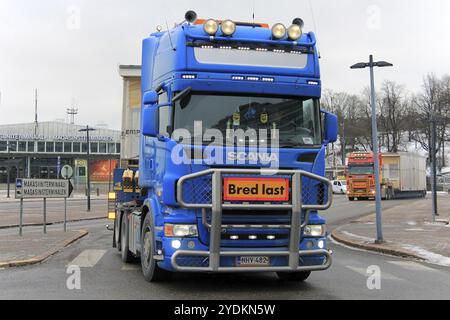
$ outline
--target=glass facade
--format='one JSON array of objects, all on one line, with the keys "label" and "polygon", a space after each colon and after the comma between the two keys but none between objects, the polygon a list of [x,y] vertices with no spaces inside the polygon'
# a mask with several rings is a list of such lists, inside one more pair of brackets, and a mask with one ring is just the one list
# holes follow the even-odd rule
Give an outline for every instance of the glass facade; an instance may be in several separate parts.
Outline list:
[{"label": "glass facade", "polygon": [[19,141],[18,144],[18,152],[26,152],[27,150],[27,142],[25,141]]},{"label": "glass facade", "polygon": [[32,153],[36,152],[35,151],[35,142],[31,141],[28,141],[28,143],[27,152]]},{"label": "glass facade", "polygon": [[60,153],[64,152],[63,151],[63,143],[61,142],[56,142],[55,145],[55,152]]},{"label": "glass facade", "polygon": [[65,142],[64,145],[64,153],[72,153],[72,143],[70,142]]},{"label": "glass facade", "polygon": [[[83,142],[73,142],[33,141],[8,141],[0,140],[0,153],[32,153],[73,154],[80,154],[87,153],[87,143]],[[120,143],[94,142],[90,142],[90,152],[94,154],[106,154],[104,155],[112,154],[116,155],[120,154]]]},{"label": "glass facade", "polygon": [[[54,179],[61,178],[58,171],[66,164],[71,166],[75,172],[86,170],[88,164],[80,165],[85,162],[88,145],[85,141],[85,134],[79,132],[80,126],[56,124],[42,122],[36,130],[35,124],[25,125],[0,125],[0,183],[5,183],[7,179],[7,163],[10,163],[10,183],[14,183],[16,178]],[[109,168],[109,162],[114,167],[118,166],[120,150],[120,132],[107,129],[98,129],[91,137],[89,147],[92,155],[91,160],[91,181],[106,182],[110,181],[110,175],[104,172],[104,168]],[[80,175],[74,175],[74,181],[82,187],[86,182],[86,176]]]}]

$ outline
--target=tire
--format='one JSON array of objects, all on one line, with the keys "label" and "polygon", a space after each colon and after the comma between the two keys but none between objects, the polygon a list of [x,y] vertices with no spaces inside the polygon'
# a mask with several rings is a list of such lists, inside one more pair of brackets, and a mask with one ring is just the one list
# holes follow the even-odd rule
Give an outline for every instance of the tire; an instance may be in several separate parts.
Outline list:
[{"label": "tire", "polygon": [[301,272],[277,272],[277,277],[278,275],[279,280],[284,281],[293,281],[302,282],[306,281],[311,274],[311,271],[303,271]]},{"label": "tire", "polygon": [[353,201],[351,202],[355,201],[355,198],[354,197],[349,197],[349,201]]},{"label": "tire", "polygon": [[146,281],[151,282],[157,282],[169,280],[172,276],[172,272],[170,272],[160,268],[157,264],[157,261],[154,259],[156,243],[154,236],[152,218],[151,213],[148,213],[145,218],[143,223],[141,235],[141,267],[143,275]]},{"label": "tire", "polygon": [[128,218],[126,214],[125,213],[122,217],[121,222],[120,244],[121,250],[121,258],[124,263],[130,263],[135,261],[135,257],[133,255],[129,250],[129,237],[128,222]]}]

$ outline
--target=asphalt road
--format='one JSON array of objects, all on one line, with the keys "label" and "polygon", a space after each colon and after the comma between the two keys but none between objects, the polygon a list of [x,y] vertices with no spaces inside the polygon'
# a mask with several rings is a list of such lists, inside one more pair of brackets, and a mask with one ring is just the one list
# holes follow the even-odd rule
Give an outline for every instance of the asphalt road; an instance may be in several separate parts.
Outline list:
[{"label": "asphalt road", "polygon": [[[105,230],[106,220],[74,223],[69,226],[73,229],[89,229],[90,235],[39,265],[20,268],[0,270],[0,299],[215,299],[219,300],[236,299],[391,299],[450,299],[450,269],[352,249],[334,243],[330,244],[334,252],[334,262],[329,270],[315,273],[304,283],[293,283],[279,282],[273,273],[228,275],[177,274],[171,282],[152,284],[143,281],[139,264],[123,264],[117,251],[111,247],[112,232]],[[362,215],[373,212],[374,204],[370,202],[349,202],[343,197],[336,197],[334,206],[327,214],[331,228]],[[69,276],[66,272],[66,266],[74,262],[81,263],[81,290],[67,290],[66,282]],[[381,272],[380,289],[368,290],[367,283],[368,277],[367,268],[375,265]],[[407,205],[407,201],[383,202],[384,207]],[[59,227],[51,225],[50,229]],[[1,232],[12,232],[5,230]]]}]

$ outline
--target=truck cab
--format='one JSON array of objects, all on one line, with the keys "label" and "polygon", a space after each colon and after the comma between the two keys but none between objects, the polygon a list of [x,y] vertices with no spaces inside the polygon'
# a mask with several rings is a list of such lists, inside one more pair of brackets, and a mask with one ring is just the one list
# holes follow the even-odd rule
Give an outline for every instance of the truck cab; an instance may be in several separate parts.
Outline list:
[{"label": "truck cab", "polygon": [[173,272],[277,272],[280,279],[303,281],[313,271],[326,270],[331,264],[331,254],[327,247],[326,219],[319,213],[332,205],[332,186],[325,177],[325,153],[327,145],[337,139],[337,117],[320,108],[321,85],[318,53],[314,33],[303,33],[303,22],[297,18],[289,28],[277,23],[270,30],[266,24],[236,22],[229,20],[197,19],[195,12],[189,11],[184,22],[167,31],[158,31],[143,41],[142,58],[142,98],[140,152],[137,187],[140,192],[122,201],[116,201],[115,230],[114,244],[121,250],[124,262],[140,258],[145,280],[152,281],[168,279]]}]

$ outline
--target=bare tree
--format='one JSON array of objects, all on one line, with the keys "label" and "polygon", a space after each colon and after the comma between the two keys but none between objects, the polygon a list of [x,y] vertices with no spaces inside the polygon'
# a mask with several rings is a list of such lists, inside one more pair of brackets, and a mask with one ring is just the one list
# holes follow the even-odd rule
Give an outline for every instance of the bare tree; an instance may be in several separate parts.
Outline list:
[{"label": "bare tree", "polygon": [[397,84],[391,81],[384,81],[378,99],[380,112],[379,119],[380,125],[386,139],[386,144],[385,146],[388,152],[398,152],[402,143],[403,123],[407,114],[408,104],[405,97],[403,86]]},{"label": "bare tree", "polygon": [[[349,111],[348,102],[349,95],[344,92],[335,92],[331,90],[326,90],[322,98],[322,105],[328,110],[334,113],[338,116],[339,124],[339,132],[340,150],[338,153],[340,156],[342,164],[346,163],[345,162],[346,135],[346,123],[349,115],[348,114]],[[336,164],[336,160],[334,157],[333,161],[334,167]],[[332,147],[334,153],[334,143]]]},{"label": "bare tree", "polygon": [[[423,92],[416,97],[415,104],[420,115],[419,119],[418,128],[413,139],[420,143],[424,150],[428,151],[431,161],[431,153],[430,155],[431,145],[432,121],[436,121],[437,140],[436,143],[436,156],[444,146],[446,132],[449,125],[449,112],[445,106],[444,102],[445,98],[445,90],[443,90],[443,82],[433,74],[429,74],[424,78],[423,87]],[[442,158],[438,165],[441,169],[443,163]]]}]

